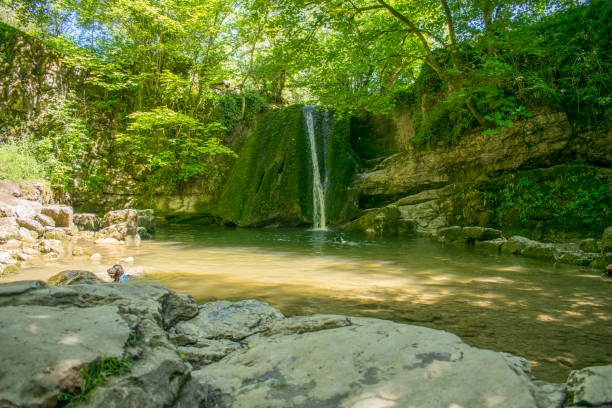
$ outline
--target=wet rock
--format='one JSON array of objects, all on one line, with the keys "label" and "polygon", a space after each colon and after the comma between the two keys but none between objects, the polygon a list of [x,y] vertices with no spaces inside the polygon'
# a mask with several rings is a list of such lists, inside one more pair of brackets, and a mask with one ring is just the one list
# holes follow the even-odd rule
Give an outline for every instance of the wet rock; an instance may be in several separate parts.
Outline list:
[{"label": "wet rock", "polygon": [[[410,205],[404,205],[398,206],[402,220],[412,220],[416,225],[416,232],[419,234],[429,236],[433,234],[440,229],[448,226],[448,219],[440,212],[440,204],[438,200],[429,200],[431,201],[420,202]],[[399,201],[399,203],[403,202],[407,202],[407,198],[406,198]]]},{"label": "wet rock", "polygon": [[521,255],[531,258],[553,261],[555,261],[557,256],[557,249],[552,244],[544,243],[536,241],[532,241],[531,243],[521,251]]},{"label": "wet rock", "polygon": [[600,247],[596,240],[592,238],[582,240],[579,245],[579,249],[584,252],[593,253],[601,252],[600,251]]},{"label": "wet rock", "polygon": [[88,249],[81,247],[77,246],[72,249],[72,255],[75,256],[85,256],[90,254]]},{"label": "wet rock", "polygon": [[146,228],[142,227],[138,227],[137,230],[137,235],[142,239],[152,239],[153,237],[153,235],[148,232]]},{"label": "wet rock", "polygon": [[104,216],[104,218],[106,225],[129,223],[135,227],[139,226],[138,225],[138,211],[133,209],[123,209],[125,210],[108,211]]},{"label": "wet rock", "polygon": [[110,244],[124,244],[124,241],[120,241],[115,238],[109,237],[107,238],[99,238],[94,241],[97,244],[103,244],[101,245]]},{"label": "wet rock", "polygon": [[115,239],[119,241],[123,241],[129,239],[134,239],[138,236],[137,233],[137,229],[135,225],[128,222],[122,222],[124,223],[110,225],[96,232],[95,235],[96,240],[107,238],[111,238]]},{"label": "wet rock", "polygon": [[608,265],[612,264],[612,252],[608,252],[597,257],[589,264],[589,266],[600,270],[605,269]]},{"label": "wet rock", "polygon": [[45,227],[55,227],[55,221],[50,217],[46,215],[42,214],[36,214],[35,219],[37,221]]},{"label": "wet rock", "polygon": [[227,339],[239,341],[256,333],[263,332],[269,325],[275,321],[283,319],[283,315],[277,310],[265,303],[254,300],[246,300],[237,302],[219,301],[210,303],[200,306],[199,313],[194,319],[178,323],[171,332],[171,338],[178,344],[186,345],[191,344],[197,344],[198,339]]},{"label": "wet rock", "polygon": [[63,228],[59,228],[47,227],[45,228],[44,237],[47,239],[60,240],[64,240],[68,238],[68,233],[67,229]]},{"label": "wet rock", "polygon": [[452,227],[442,228],[438,230],[436,236],[436,240],[441,243],[463,241],[462,227],[458,226],[450,226]]},{"label": "wet rock", "polygon": [[95,214],[85,213],[78,213],[73,215],[73,222],[77,227],[80,231],[96,231],[100,230],[103,226],[103,220]]},{"label": "wet rock", "polygon": [[72,223],[73,211],[71,207],[63,205],[52,205],[48,206],[44,206],[40,212],[44,215],[48,216],[54,220],[56,227],[71,227]]},{"label": "wet rock", "polygon": [[602,236],[601,247],[601,253],[603,254],[608,252],[612,252],[612,226],[610,226],[605,229]]},{"label": "wet rock", "polygon": [[366,233],[381,236],[398,235],[398,224],[400,217],[400,212],[396,206],[388,206],[383,208],[369,210],[361,217],[347,224],[344,228],[347,231],[365,232]]},{"label": "wet rock", "polygon": [[47,280],[47,283],[54,286],[80,284],[84,283],[91,284],[98,284],[105,283],[101,280],[94,274],[92,272],[79,270],[66,270],[58,273],[54,275]]},{"label": "wet rock", "polygon": [[515,254],[520,254],[527,246],[531,245],[533,241],[527,238],[520,236],[511,236],[507,241],[502,247],[502,253]]},{"label": "wet rock", "polygon": [[600,255],[595,253],[586,253],[582,251],[561,251],[558,260],[559,262],[567,264],[583,266],[587,266],[593,262],[596,259],[600,257]]},{"label": "wet rock", "polygon": [[497,238],[497,239],[482,241],[474,241],[475,248],[481,249],[490,252],[496,253],[500,253],[502,246],[508,241],[504,238]]},{"label": "wet rock", "polygon": [[612,365],[604,366],[591,367],[571,372],[568,378],[566,390],[573,404],[579,406],[589,406],[593,407],[602,406],[610,406],[608,404],[612,404]]},{"label": "wet rock", "polygon": [[52,253],[58,253],[58,254],[63,252],[63,249],[61,241],[57,240],[48,239],[44,239],[38,244],[38,248],[40,252],[45,254]]},{"label": "wet rock", "polygon": [[44,235],[45,230],[44,226],[39,222],[33,219],[25,218],[17,218],[17,223],[19,226],[35,232],[40,236]]},{"label": "wet rock", "polygon": [[137,226],[144,229],[148,234],[154,234],[156,226],[155,215],[154,210],[150,209],[143,210],[137,210]]},{"label": "wet rock", "polygon": [[484,241],[502,238],[502,231],[490,228],[480,227],[475,226],[471,227],[464,227],[462,231],[464,238],[468,241]]},{"label": "wet rock", "polygon": [[13,262],[15,263],[0,264],[0,276],[5,275],[11,274],[19,272],[19,266],[17,262]]}]

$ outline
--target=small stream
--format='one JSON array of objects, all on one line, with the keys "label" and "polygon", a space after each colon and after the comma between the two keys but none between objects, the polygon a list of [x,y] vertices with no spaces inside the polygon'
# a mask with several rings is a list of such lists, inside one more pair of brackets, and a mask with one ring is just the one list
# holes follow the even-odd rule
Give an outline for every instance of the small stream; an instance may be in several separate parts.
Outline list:
[{"label": "small stream", "polygon": [[183,293],[191,294],[200,302],[222,299],[235,300],[253,298],[268,302],[286,315],[325,313],[373,317],[426,326],[452,332],[472,346],[511,353],[529,359],[538,379],[553,382],[564,382],[570,370],[592,365],[612,364],[612,282],[596,271],[585,268],[553,264],[512,256],[499,256],[456,245],[443,246],[422,238],[382,239],[345,235],[346,243],[334,243],[336,233],[328,231],[261,229],[237,229],[180,227],[160,229],[154,241],[144,241],[139,245],[95,245],[83,242],[78,244],[102,255],[101,262],[94,263],[87,257],[66,256],[53,260],[37,261],[23,268],[19,274],[0,278],[0,282],[29,279],[45,279],[64,269],[86,269],[106,278],[106,269],[123,257],[132,256],[136,259],[128,268],[143,274],[133,282],[155,282]]}]

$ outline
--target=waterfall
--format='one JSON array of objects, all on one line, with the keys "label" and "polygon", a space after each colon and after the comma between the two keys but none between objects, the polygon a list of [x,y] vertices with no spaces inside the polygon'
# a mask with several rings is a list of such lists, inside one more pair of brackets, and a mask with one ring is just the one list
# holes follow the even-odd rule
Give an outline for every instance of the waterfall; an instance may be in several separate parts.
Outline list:
[{"label": "waterfall", "polygon": [[[327,142],[326,139],[329,132],[329,120],[327,112],[322,113],[321,134],[324,138],[319,146],[321,150],[318,153],[318,148],[315,129],[315,117],[317,114],[315,106],[303,106],[303,112],[311,157],[313,181],[312,185],[313,189],[313,228],[316,230],[326,230],[326,214],[325,201],[327,182],[327,168],[325,164],[326,153],[325,150]],[[324,160],[319,161],[319,155]]]}]

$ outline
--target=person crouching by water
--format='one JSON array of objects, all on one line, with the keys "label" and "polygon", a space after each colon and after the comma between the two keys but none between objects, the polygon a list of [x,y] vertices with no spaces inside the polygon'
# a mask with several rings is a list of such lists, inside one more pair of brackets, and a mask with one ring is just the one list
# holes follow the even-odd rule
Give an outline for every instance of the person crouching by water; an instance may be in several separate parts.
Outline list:
[{"label": "person crouching by water", "polygon": [[108,275],[113,279],[113,282],[124,282],[128,280],[129,276],[125,272],[124,268],[119,264],[116,264],[107,270]]}]

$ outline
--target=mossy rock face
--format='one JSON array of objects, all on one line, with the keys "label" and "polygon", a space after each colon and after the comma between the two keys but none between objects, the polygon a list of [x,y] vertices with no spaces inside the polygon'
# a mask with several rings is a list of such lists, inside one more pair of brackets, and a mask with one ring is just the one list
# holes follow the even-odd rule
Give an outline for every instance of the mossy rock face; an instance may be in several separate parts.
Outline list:
[{"label": "mossy rock face", "polygon": [[[312,224],[312,174],[308,142],[305,133],[302,106],[296,105],[265,114],[257,122],[256,128],[245,143],[225,185],[217,204],[215,212],[224,222],[247,227],[255,227],[269,225],[298,226]],[[330,134],[324,160],[328,164],[329,186],[326,197],[327,205],[327,223],[336,224],[358,215],[357,202],[357,191],[350,188],[358,161],[350,146],[348,119],[335,119],[330,114]],[[318,114],[314,121],[320,121],[322,117]]]}]

